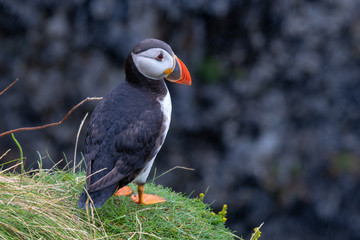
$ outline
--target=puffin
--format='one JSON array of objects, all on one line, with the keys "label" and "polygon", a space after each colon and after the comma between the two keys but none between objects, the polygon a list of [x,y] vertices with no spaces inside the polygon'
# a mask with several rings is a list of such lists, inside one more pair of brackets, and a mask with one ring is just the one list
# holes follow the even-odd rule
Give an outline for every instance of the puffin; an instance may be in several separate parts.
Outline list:
[{"label": "puffin", "polygon": [[165,198],[151,194],[144,194],[146,180],[149,174],[155,159],[165,140],[170,124],[172,107],[170,95],[165,80],[191,86],[191,76],[186,66],[174,53],[169,44],[157,39],[149,38],[138,43],[127,56],[125,64],[125,81],[121,82],[117,87],[103,97],[101,101],[96,105],[89,122],[85,139],[84,156],[86,167],[86,182],[78,202],[79,208],[99,208],[113,195],[129,195],[133,192],[127,185],[132,182],[138,186],[138,192],[130,197],[135,203],[147,205],[165,202]]}]

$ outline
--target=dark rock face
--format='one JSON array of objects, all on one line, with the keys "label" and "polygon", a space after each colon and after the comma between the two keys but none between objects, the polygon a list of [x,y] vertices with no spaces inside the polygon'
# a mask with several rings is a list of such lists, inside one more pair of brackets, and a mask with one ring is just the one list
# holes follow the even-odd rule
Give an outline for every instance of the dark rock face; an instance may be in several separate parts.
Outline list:
[{"label": "dark rock face", "polygon": [[[194,85],[190,87],[168,84],[172,94],[173,108],[172,125],[166,142],[156,161],[157,175],[177,165],[193,167],[195,171],[175,170],[159,178],[158,182],[182,192],[194,192],[193,197],[209,188],[205,199],[217,210],[226,202],[229,206],[228,226],[246,238],[252,228],[264,221],[263,236],[268,239],[360,239],[360,15],[360,2],[356,0],[338,1],[309,1],[281,0],[264,2],[256,1],[121,1],[109,0],[35,1],[5,0],[0,2],[0,91],[16,78],[21,80],[0,98],[0,131],[26,126],[38,125],[60,120],[72,106],[88,96],[102,96],[124,79],[123,67],[126,55],[137,42],[148,37],[159,38],[169,43],[175,52],[186,64],[191,72]],[[62,151],[70,161],[73,155],[76,133],[82,117],[94,108],[95,102],[81,107],[61,126],[39,131],[16,134],[24,149],[28,167],[38,159],[37,149],[42,156],[50,155],[55,162],[63,158]],[[18,155],[10,136],[0,139],[0,155],[8,149],[13,148],[5,160],[16,159]],[[51,167],[52,162],[45,157],[43,167]],[[82,149],[84,136],[82,134],[79,149]]]}]

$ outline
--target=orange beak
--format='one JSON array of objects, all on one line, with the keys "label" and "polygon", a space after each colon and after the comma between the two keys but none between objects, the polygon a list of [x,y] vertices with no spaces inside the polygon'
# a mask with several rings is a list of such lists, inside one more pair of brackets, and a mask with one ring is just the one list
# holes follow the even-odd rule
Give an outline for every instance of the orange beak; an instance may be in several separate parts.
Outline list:
[{"label": "orange beak", "polygon": [[167,73],[167,71],[171,72],[169,74],[165,79],[166,79],[172,82],[188,85],[190,86],[191,84],[191,77],[189,72],[187,68],[183,62],[178,58],[174,55],[174,64],[173,69],[169,70],[171,69],[166,70]]}]

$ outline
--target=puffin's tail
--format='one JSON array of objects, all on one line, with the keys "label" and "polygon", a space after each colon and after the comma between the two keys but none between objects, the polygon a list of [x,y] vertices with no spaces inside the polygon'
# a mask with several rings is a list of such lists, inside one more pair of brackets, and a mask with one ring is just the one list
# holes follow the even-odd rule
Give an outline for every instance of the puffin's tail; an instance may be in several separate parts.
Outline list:
[{"label": "puffin's tail", "polygon": [[85,210],[87,203],[89,208],[94,208],[92,207],[98,208],[102,206],[114,193],[117,187],[117,183],[108,187],[95,192],[92,192],[88,193],[84,188],[83,190],[78,201],[78,205],[80,209],[84,208]]}]

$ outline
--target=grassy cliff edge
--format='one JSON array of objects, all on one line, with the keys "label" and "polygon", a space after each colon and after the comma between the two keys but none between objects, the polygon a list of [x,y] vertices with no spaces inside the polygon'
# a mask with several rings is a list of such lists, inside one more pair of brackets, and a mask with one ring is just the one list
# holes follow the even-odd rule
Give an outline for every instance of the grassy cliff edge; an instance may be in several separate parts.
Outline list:
[{"label": "grassy cliff edge", "polygon": [[[112,197],[102,208],[82,210],[77,208],[77,200],[85,181],[84,173],[74,173],[70,171],[52,171],[41,170],[30,173],[22,174],[0,173],[0,239],[7,239],[110,239],[224,239],[241,239],[224,226],[225,219],[224,212],[217,214],[211,211],[210,206],[202,202],[202,197],[191,199],[179,193],[175,193],[171,189],[150,183],[146,184],[146,192],[153,193],[166,198],[166,203],[148,206],[140,206],[134,203],[127,197]],[[130,186],[135,190],[135,186]]]}]

